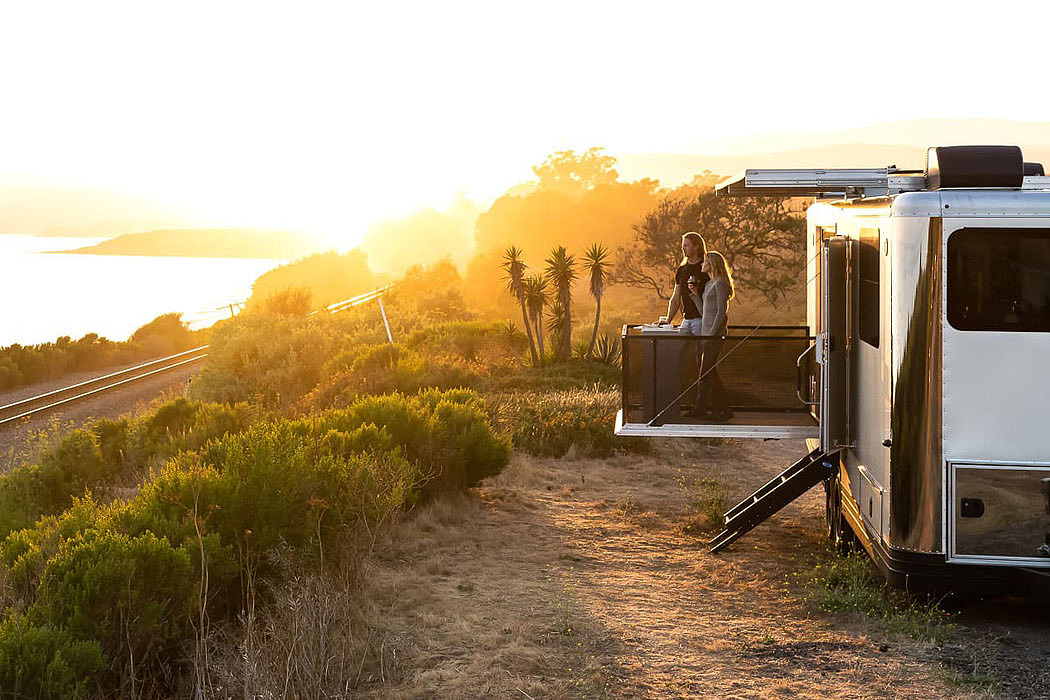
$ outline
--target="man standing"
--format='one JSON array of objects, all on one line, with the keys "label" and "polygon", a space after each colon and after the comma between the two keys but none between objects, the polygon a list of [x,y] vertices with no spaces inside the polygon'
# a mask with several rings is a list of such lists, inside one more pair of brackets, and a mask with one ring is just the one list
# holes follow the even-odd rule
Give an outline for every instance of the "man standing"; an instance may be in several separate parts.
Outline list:
[{"label": "man standing", "polygon": [[698,290],[703,290],[709,276],[700,269],[707,252],[703,238],[697,232],[687,232],[682,237],[683,260],[676,270],[674,288],[668,304],[666,322],[671,323],[681,306],[683,313],[683,320],[678,333],[690,335],[701,335],[701,313],[691,297],[688,288],[691,279]]}]

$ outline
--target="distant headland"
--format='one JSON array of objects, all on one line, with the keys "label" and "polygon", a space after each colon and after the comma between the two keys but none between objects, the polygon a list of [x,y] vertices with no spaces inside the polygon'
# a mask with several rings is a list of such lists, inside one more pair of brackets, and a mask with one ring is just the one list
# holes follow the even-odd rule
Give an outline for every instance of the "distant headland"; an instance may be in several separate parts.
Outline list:
[{"label": "distant headland", "polygon": [[90,246],[53,252],[57,253],[111,255],[246,258],[285,259],[299,258],[324,247],[316,238],[296,232],[253,229],[224,228],[220,229],[168,229],[121,235]]}]

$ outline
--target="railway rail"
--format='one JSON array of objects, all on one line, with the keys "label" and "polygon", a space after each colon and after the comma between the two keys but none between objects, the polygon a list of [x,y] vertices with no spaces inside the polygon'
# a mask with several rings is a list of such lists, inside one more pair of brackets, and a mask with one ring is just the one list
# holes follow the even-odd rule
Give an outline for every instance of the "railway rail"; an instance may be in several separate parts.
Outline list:
[{"label": "railway rail", "polygon": [[51,411],[74,402],[98,395],[100,393],[127,386],[131,383],[155,376],[204,359],[207,355],[208,346],[205,345],[97,377],[75,384],[0,406],[0,427],[11,426],[24,419]]},{"label": "railway rail", "polygon": [[[208,354],[208,344],[198,347],[51,391],[0,406],[0,429],[12,426],[25,419],[40,415],[75,402],[96,396],[101,393],[119,388],[203,360]],[[322,311],[337,313],[373,300],[378,301],[389,341],[393,342],[385,310],[382,305],[381,296],[394,287],[396,283],[326,306]]]}]

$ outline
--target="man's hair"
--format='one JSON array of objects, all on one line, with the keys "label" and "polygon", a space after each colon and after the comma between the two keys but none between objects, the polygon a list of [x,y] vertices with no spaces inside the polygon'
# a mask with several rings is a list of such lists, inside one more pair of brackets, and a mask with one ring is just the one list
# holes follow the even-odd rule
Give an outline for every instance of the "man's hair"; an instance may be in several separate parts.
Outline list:
[{"label": "man's hair", "polygon": [[[699,256],[703,259],[707,252],[706,243],[699,233],[690,231],[682,235],[682,241],[689,240],[698,245],[699,247]],[[685,264],[688,262],[688,258],[684,256],[681,264]]]}]

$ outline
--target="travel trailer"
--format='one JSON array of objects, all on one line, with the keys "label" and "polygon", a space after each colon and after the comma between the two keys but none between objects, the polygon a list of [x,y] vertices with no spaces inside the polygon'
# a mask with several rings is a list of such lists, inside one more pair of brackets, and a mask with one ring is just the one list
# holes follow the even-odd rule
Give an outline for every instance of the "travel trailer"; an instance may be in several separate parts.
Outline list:
[{"label": "travel trailer", "polygon": [[893,585],[915,590],[991,593],[1025,587],[1050,590],[1050,318],[1050,178],[1012,146],[930,147],[925,169],[750,170],[717,186],[719,196],[792,196],[817,198],[807,211],[807,324],[799,327],[730,327],[719,368],[736,415],[727,423],[705,422],[686,416],[696,379],[695,340],[664,326],[628,326],[623,332],[623,401],[616,428],[618,434],[683,437],[807,438],[812,451],[725,515],[725,530],[710,543],[719,551],[816,484],[825,485],[828,535],[834,540],[857,539]]}]

